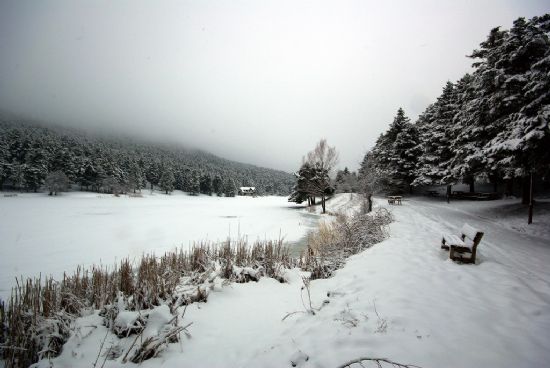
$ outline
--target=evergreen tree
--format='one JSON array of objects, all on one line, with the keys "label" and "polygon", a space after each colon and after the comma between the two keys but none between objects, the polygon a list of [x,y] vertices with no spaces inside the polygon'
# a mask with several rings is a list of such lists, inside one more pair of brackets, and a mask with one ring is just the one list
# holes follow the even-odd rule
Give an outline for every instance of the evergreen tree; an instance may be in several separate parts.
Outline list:
[{"label": "evergreen tree", "polygon": [[199,171],[193,170],[189,178],[189,191],[191,195],[198,195],[200,192],[200,180],[201,176]]},{"label": "evergreen tree", "polygon": [[450,148],[453,139],[452,134],[452,127],[454,116],[457,112],[454,93],[454,85],[449,81],[444,88],[442,95],[438,98],[437,102],[430,106],[423,118],[424,120],[420,128],[420,140],[424,154],[420,158],[417,173],[417,177],[413,183],[415,185],[450,185],[456,183],[456,178],[453,177],[451,170],[451,161],[453,157],[453,153]]},{"label": "evergreen tree", "polygon": [[32,144],[25,156],[25,163],[23,173],[25,185],[27,188],[36,192],[43,184],[48,171],[47,165],[48,161],[45,150],[38,141]]},{"label": "evergreen tree", "polygon": [[218,174],[217,173],[212,182],[212,187],[217,196],[222,196],[224,191],[222,177]]},{"label": "evergreen tree", "polygon": [[128,182],[129,189],[134,192],[139,191],[144,188],[144,179],[142,169],[137,161],[133,160],[129,165]]},{"label": "evergreen tree", "polygon": [[403,109],[399,108],[395,117],[387,132],[379,137],[373,150],[373,158],[372,163],[376,166],[377,172],[386,179],[386,190],[393,192],[402,192],[410,188],[411,184],[416,176],[416,170],[418,157],[420,153],[418,131],[410,122]]},{"label": "evergreen tree", "polygon": [[159,184],[160,178],[162,174],[162,169],[161,165],[159,161],[150,162],[146,169],[145,174],[147,180],[150,184],[151,188],[151,190],[154,190],[154,186]]},{"label": "evergreen tree", "polygon": [[224,185],[224,193],[226,197],[234,197],[236,194],[237,190],[235,182],[233,178],[229,177],[230,178],[226,178]]},{"label": "evergreen tree", "polygon": [[200,192],[211,196],[213,191],[212,180],[211,176],[205,173],[201,175],[200,182]]},{"label": "evergreen tree", "polygon": [[295,174],[296,179],[296,183],[291,194],[288,199],[289,202],[294,202],[300,204],[305,201],[308,201],[308,206],[312,204],[312,200],[314,197],[314,188],[312,188],[311,183],[315,175],[315,171],[311,164],[306,160],[301,166],[299,170]]},{"label": "evergreen tree", "polygon": [[5,181],[9,178],[10,174],[10,159],[9,155],[8,144],[2,135],[0,137],[0,190],[2,190]]},{"label": "evergreen tree", "polygon": [[173,191],[174,187],[174,184],[175,180],[174,175],[170,169],[166,167],[165,167],[162,173],[159,183],[161,190],[165,191],[166,195]]}]

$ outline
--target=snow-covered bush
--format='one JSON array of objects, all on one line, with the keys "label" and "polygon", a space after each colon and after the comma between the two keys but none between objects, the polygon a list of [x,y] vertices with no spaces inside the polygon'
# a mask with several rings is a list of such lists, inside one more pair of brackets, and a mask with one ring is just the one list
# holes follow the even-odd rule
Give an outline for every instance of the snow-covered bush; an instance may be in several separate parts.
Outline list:
[{"label": "snow-covered bush", "polygon": [[345,262],[346,258],[382,241],[388,236],[387,225],[393,221],[392,215],[386,208],[378,208],[373,212],[366,214],[360,213],[350,216],[343,214],[338,214],[334,222],[320,224],[319,229],[310,234],[308,241],[308,246],[301,259],[300,265],[303,269],[311,272],[311,279],[330,277],[334,271],[342,266]]}]

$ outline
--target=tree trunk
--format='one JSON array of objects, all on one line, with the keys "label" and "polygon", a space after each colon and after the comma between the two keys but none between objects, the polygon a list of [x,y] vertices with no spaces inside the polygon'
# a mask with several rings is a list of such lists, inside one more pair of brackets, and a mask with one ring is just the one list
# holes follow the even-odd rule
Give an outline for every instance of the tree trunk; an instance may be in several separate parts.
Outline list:
[{"label": "tree trunk", "polygon": [[411,185],[409,185],[409,194],[413,194],[413,186]]},{"label": "tree trunk", "polygon": [[527,205],[529,204],[530,188],[530,184],[529,177],[522,177],[522,204]]},{"label": "tree trunk", "polygon": [[372,212],[372,207],[373,203],[372,198],[372,194],[369,194],[367,198],[368,202],[368,213]]},{"label": "tree trunk", "polygon": [[510,196],[514,194],[514,178],[511,178],[506,180],[506,185],[505,194],[506,196]]},{"label": "tree trunk", "polygon": [[475,183],[473,178],[472,178],[469,183],[469,191],[470,193],[474,193],[475,191]]},{"label": "tree trunk", "polygon": [[528,220],[528,224],[532,224],[533,214],[533,174],[531,171],[530,175],[529,190],[529,207]]},{"label": "tree trunk", "polygon": [[325,210],[325,198],[324,194],[321,198],[322,212],[324,215],[326,211]]},{"label": "tree trunk", "polygon": [[452,185],[447,185],[447,191],[446,195],[447,199],[447,203],[450,203],[451,192],[452,190]]}]

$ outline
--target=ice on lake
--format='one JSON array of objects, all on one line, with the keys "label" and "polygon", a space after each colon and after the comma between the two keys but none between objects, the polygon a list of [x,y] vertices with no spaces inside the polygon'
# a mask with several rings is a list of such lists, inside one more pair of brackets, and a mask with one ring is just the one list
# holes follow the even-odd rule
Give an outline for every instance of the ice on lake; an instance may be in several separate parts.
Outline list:
[{"label": "ice on lake", "polygon": [[144,198],[138,198],[79,192],[67,193],[57,197],[50,197],[43,193],[33,194],[20,194],[15,197],[0,197],[0,295],[3,299],[8,296],[17,276],[52,275],[59,279],[64,271],[72,273],[78,265],[88,266],[94,264],[113,265],[116,261],[126,257],[135,258],[145,253],[161,254],[177,247],[189,247],[196,241],[222,241],[228,238],[245,237],[251,242],[258,239],[277,239],[281,237],[291,244],[300,243],[310,229],[316,226],[318,216],[307,212],[300,206],[287,202],[286,197],[241,197],[191,196],[178,192],[168,195],[144,191]]}]

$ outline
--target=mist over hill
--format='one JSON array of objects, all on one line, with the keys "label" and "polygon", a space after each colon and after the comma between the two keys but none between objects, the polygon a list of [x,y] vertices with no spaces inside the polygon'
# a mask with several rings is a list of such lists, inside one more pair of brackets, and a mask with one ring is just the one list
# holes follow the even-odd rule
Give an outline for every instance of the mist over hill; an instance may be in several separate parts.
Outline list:
[{"label": "mist over hill", "polygon": [[171,188],[193,193],[215,194],[229,196],[234,195],[238,186],[256,186],[259,195],[277,194],[284,195],[289,193],[293,183],[293,177],[290,173],[233,161],[216,156],[203,150],[191,149],[175,144],[165,144],[119,135],[109,135],[102,133],[91,133],[76,129],[35,122],[4,115],[0,120],[0,184],[3,189],[40,191],[48,174],[57,171],[63,172],[73,184],[78,185],[81,190],[108,191],[111,186],[115,185],[125,190],[130,191],[153,187],[163,189],[167,182],[172,182]]}]

